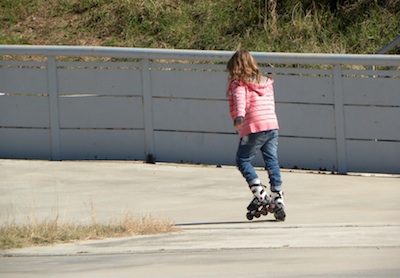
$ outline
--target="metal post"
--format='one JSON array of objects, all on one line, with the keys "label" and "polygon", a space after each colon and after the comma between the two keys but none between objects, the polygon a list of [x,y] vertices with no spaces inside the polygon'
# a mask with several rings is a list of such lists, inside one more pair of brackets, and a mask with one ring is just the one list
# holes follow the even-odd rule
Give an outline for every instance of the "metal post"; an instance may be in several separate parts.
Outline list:
[{"label": "metal post", "polygon": [[346,174],[347,172],[346,143],[345,132],[344,100],[342,80],[342,74],[341,65],[335,64],[333,71],[333,80],[334,102],[334,108],[336,143],[338,173],[342,174]]},{"label": "metal post", "polygon": [[47,63],[47,85],[49,101],[49,108],[50,130],[51,152],[51,160],[61,160],[60,149],[60,136],[59,132],[60,128],[59,121],[59,109],[58,94],[57,73],[56,60],[54,56],[48,56]]},{"label": "metal post", "polygon": [[143,113],[144,125],[145,147],[145,155],[148,162],[154,162],[155,158],[154,143],[153,117],[152,96],[151,85],[151,81],[150,64],[149,59],[142,59],[141,63],[142,67],[142,81],[143,103]]}]

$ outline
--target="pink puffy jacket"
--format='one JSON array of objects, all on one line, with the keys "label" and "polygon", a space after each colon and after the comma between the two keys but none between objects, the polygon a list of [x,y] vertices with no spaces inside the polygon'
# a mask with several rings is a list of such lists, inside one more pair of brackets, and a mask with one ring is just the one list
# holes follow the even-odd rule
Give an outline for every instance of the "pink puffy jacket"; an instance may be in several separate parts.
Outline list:
[{"label": "pink puffy jacket", "polygon": [[240,131],[240,136],[241,138],[251,133],[255,133],[263,131],[279,129],[277,117],[275,111],[275,105],[273,83],[273,79],[265,77],[263,77],[261,83],[256,83],[231,80],[228,89],[228,95],[230,110],[230,114],[233,121],[238,117],[244,117],[243,125]]}]

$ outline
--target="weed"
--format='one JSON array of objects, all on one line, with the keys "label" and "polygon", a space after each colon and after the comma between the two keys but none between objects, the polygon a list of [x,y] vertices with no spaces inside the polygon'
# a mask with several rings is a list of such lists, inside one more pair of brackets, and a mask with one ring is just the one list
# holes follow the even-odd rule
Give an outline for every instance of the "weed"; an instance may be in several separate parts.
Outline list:
[{"label": "weed", "polygon": [[155,218],[149,215],[137,217],[132,214],[128,213],[120,219],[116,219],[104,224],[98,223],[93,213],[91,214],[92,223],[88,224],[78,224],[71,222],[60,221],[58,215],[49,220],[40,221],[36,219],[28,221],[24,224],[8,223],[0,226],[0,249],[22,248],[26,247],[42,245],[48,245],[95,239],[111,238],[128,236],[157,234],[161,234],[174,232],[179,230],[171,221],[163,220]]}]

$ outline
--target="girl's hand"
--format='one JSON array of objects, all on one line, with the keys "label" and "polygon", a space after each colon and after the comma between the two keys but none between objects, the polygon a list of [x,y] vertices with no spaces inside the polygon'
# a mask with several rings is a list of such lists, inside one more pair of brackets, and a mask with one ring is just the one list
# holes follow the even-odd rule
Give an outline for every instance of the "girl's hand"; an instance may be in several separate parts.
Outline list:
[{"label": "girl's hand", "polygon": [[237,131],[240,131],[241,127],[242,128],[244,120],[244,117],[242,116],[238,117],[234,120],[234,126]]},{"label": "girl's hand", "polygon": [[240,131],[243,125],[244,124],[237,124],[239,125],[234,125],[235,129],[238,131]]}]

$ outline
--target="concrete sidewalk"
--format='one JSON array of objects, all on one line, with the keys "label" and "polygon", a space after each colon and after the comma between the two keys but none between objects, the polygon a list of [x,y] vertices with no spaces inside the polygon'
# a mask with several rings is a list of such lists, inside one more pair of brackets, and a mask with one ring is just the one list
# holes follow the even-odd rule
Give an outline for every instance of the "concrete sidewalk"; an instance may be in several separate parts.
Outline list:
[{"label": "concrete sidewalk", "polygon": [[[22,277],[27,274],[31,277],[77,277],[264,277],[270,275],[274,277],[399,277],[400,270],[400,177],[391,175],[338,175],[282,170],[287,216],[286,222],[275,222],[272,214],[250,222],[245,217],[247,205],[252,196],[239,172],[233,167],[224,167],[165,164],[146,164],[139,162],[91,161],[65,161],[61,162],[10,160],[0,160],[0,223],[4,224],[11,219],[16,222],[53,217],[78,223],[90,222],[94,214],[98,221],[108,221],[122,216],[127,213],[150,214],[155,217],[171,219],[182,231],[166,235],[146,236],[83,242],[44,247],[39,247],[1,251],[0,277]],[[267,184],[267,173],[259,169],[259,176]]]}]

